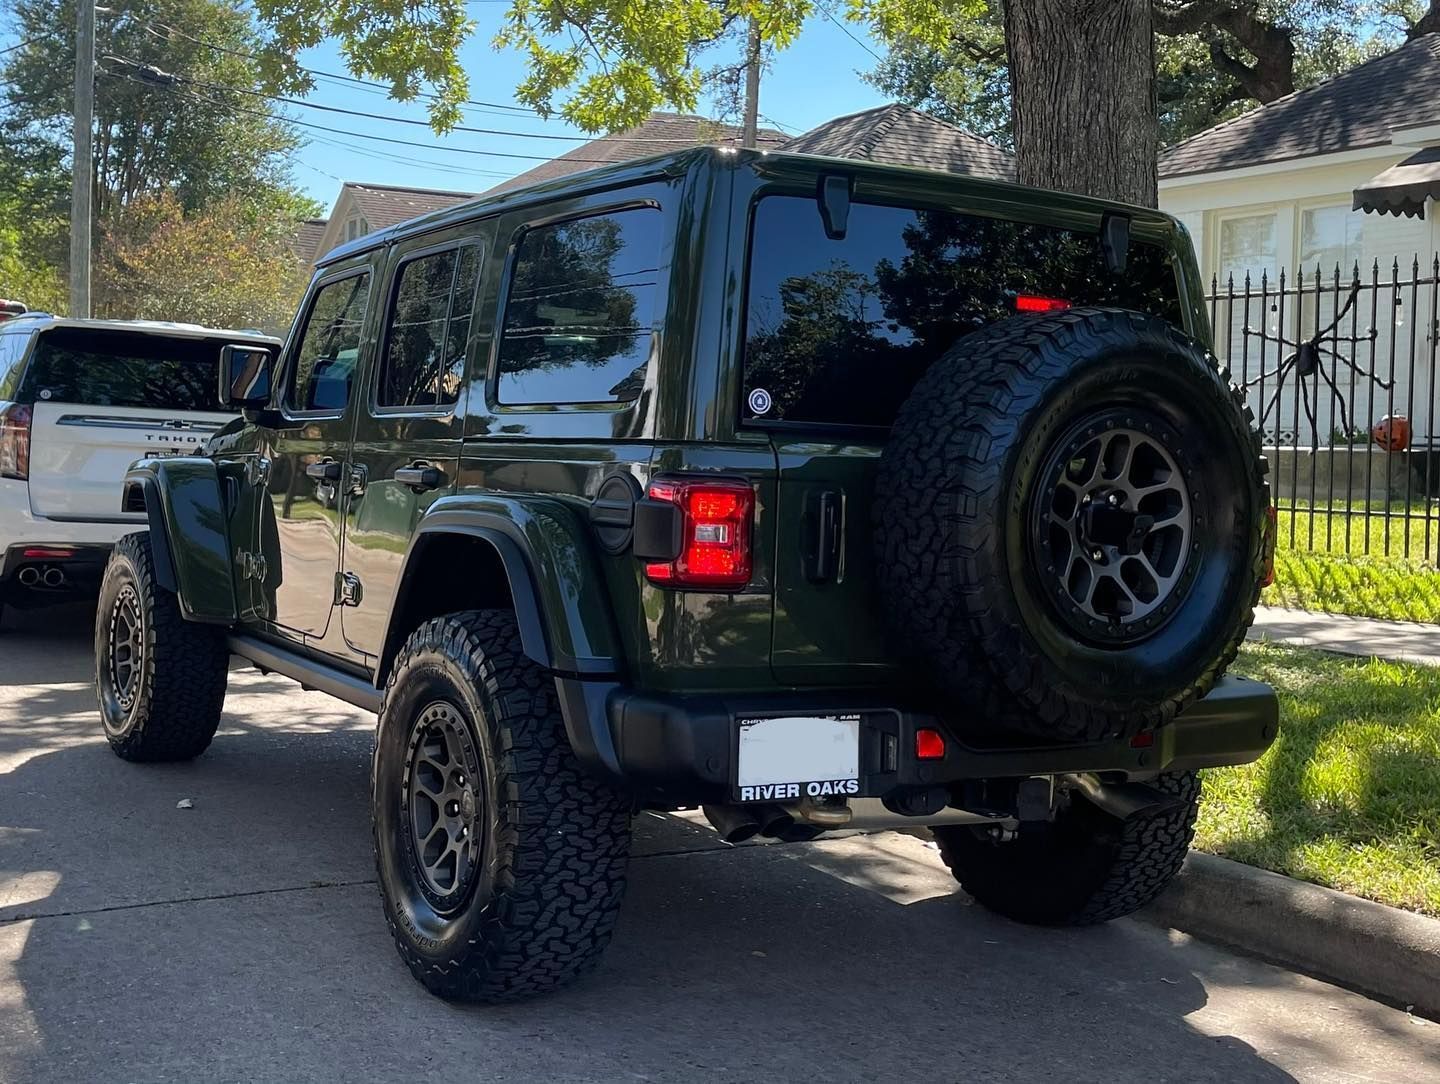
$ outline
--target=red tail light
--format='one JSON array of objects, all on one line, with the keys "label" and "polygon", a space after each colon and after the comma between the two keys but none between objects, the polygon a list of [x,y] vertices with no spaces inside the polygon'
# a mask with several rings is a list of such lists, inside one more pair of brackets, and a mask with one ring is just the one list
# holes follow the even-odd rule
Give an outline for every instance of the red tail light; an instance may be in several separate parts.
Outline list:
[{"label": "red tail light", "polygon": [[27,479],[29,470],[31,424],[32,412],[28,405],[10,403],[0,405],[0,477]]},{"label": "red tail light", "polygon": [[943,759],[945,755],[945,741],[943,736],[939,731],[928,728],[918,728],[915,733],[916,759],[926,760]]},{"label": "red tail light", "polygon": [[744,482],[663,480],[652,482],[648,491],[649,498],[678,506],[681,518],[680,553],[673,561],[646,563],[645,570],[650,581],[669,586],[739,588],[749,584],[752,571],[751,538],[754,509],[754,491]]},{"label": "red tail light", "polygon": [[1263,588],[1271,586],[1275,578],[1275,562],[1278,527],[1276,508],[1272,505],[1268,505],[1266,511],[1267,521],[1264,531],[1263,545],[1264,561],[1264,569],[1260,585]]},{"label": "red tail light", "polygon": [[1016,297],[1015,302],[1016,311],[1020,313],[1046,313],[1065,310],[1071,307],[1071,303],[1067,300],[1050,298],[1039,296],[1021,294]]}]

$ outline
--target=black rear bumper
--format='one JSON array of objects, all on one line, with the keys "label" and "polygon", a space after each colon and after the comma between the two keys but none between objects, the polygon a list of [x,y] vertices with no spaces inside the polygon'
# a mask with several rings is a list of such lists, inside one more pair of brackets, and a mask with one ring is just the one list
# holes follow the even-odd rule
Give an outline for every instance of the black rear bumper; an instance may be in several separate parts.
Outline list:
[{"label": "black rear bumper", "polygon": [[1084,772],[1142,781],[1160,772],[1251,763],[1276,739],[1279,706],[1270,686],[1239,677],[1225,677],[1212,692],[1168,724],[1135,739],[1093,744],[1016,744],[980,746],[948,738],[943,759],[921,761],[915,757],[915,730],[943,727],[933,715],[901,709],[883,697],[795,692],[737,696],[666,696],[630,691],[609,683],[562,678],[556,679],[571,743],[586,766],[654,802],[687,805],[734,800],[737,721],[741,719],[808,715],[859,716],[861,726],[861,796],[885,798],[924,788],[982,780]]}]

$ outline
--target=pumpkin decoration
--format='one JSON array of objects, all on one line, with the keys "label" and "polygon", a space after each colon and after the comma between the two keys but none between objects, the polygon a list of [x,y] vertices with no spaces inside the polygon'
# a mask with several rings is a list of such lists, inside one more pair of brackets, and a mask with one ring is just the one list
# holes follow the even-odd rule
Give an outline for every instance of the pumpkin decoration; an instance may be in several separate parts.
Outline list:
[{"label": "pumpkin decoration", "polygon": [[1408,448],[1411,436],[1410,422],[1405,415],[1387,415],[1372,427],[1370,435],[1375,444],[1387,452],[1402,452]]}]

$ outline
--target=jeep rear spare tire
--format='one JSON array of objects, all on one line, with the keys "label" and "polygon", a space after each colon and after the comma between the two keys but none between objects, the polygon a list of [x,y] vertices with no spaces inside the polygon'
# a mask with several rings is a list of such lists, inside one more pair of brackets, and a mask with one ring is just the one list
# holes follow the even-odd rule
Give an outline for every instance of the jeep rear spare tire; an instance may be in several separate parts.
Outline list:
[{"label": "jeep rear spare tire", "polygon": [[1098,740],[1159,725],[1212,687],[1232,660],[1253,618],[1264,563],[1265,465],[1249,414],[1214,357],[1162,319],[1117,309],[1076,309],[1050,316],[1007,319],[962,340],[925,373],[897,418],[878,478],[876,522],[880,582],[892,621],[929,678],[979,726],[1070,740]]}]

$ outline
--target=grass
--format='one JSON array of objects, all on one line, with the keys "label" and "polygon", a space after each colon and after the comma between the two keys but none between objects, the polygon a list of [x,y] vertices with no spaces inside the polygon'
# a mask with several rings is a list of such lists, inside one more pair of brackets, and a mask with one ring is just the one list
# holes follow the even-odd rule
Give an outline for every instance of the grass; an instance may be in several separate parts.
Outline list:
[{"label": "grass", "polygon": [[[1440,521],[1425,503],[1411,504],[1409,521],[1392,517],[1388,527],[1376,508],[1367,515],[1363,503],[1337,509],[1327,523],[1325,508],[1310,509],[1301,507],[1279,509],[1275,584],[1263,596],[1265,604],[1383,619],[1440,623],[1440,578],[1433,556],[1440,547]],[[1391,502],[1391,516],[1404,515],[1405,502]]]},{"label": "grass", "polygon": [[1233,669],[1274,685],[1280,698],[1281,729],[1275,745],[1255,765],[1208,771],[1195,845],[1199,849],[1391,905],[1440,916],[1440,669],[1374,660],[1349,659],[1300,648],[1249,643]]}]

